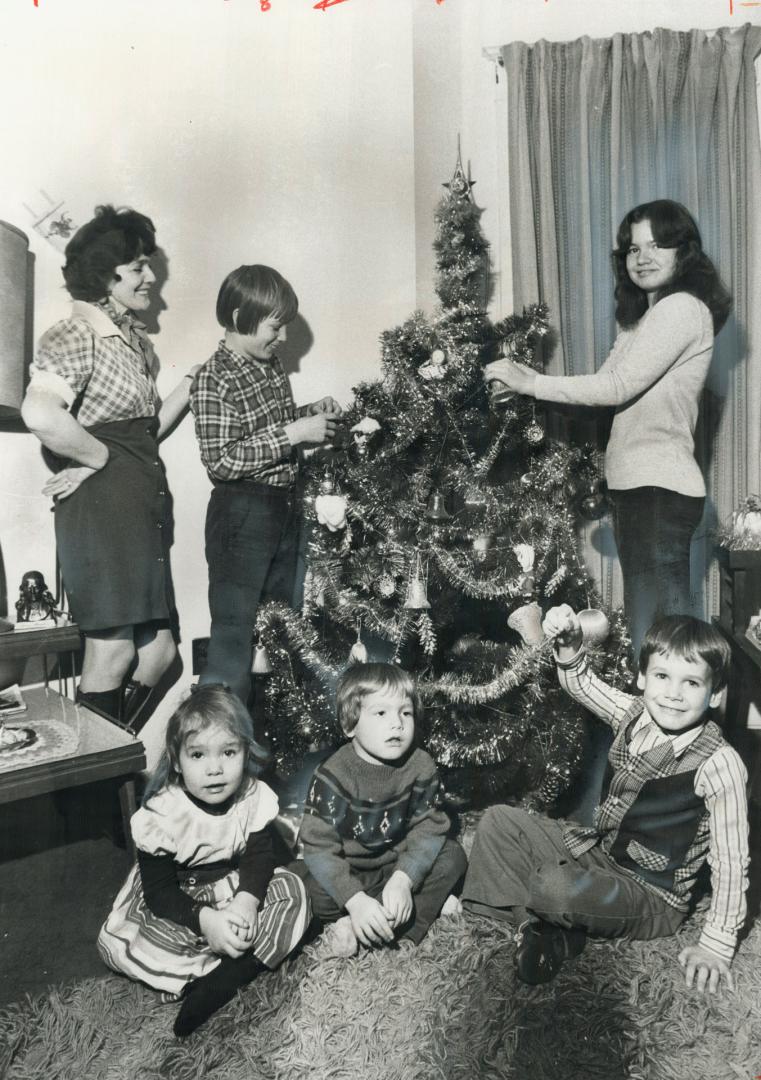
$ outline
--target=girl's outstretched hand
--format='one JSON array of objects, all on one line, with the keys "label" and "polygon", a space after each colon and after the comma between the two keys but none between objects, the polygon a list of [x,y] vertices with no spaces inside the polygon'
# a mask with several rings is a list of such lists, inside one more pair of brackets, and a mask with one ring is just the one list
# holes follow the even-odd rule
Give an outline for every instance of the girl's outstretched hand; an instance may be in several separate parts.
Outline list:
[{"label": "girl's outstretched hand", "polygon": [[235,958],[243,954],[247,948],[247,944],[242,935],[249,930],[249,925],[246,919],[237,912],[228,908],[219,910],[208,907],[203,907],[200,912],[199,919],[201,930],[211,949],[218,955],[224,955]]},{"label": "girl's outstretched hand", "polygon": [[507,358],[502,358],[485,365],[483,376],[487,383],[496,380],[503,383],[510,389],[521,395],[535,396],[536,372],[531,368]]}]

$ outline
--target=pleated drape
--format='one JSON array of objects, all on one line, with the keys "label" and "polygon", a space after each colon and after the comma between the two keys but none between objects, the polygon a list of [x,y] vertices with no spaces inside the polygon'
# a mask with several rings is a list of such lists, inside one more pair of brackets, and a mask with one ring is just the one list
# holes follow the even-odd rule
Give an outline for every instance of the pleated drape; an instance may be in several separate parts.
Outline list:
[{"label": "pleated drape", "polygon": [[[710,615],[718,609],[718,581],[712,561],[717,527],[748,492],[761,492],[761,163],[754,63],[761,49],[761,26],[684,33],[660,29],[640,34],[619,34],[610,39],[508,44],[501,51],[508,79],[507,116],[509,159],[509,200],[512,236],[511,258],[515,310],[538,299],[548,303],[558,339],[547,368],[548,374],[584,374],[595,370],[606,357],[615,335],[611,252],[620,220],[632,206],[657,198],[672,198],[686,205],[698,221],[705,246],[734,297],[734,313],[718,338],[701,411],[696,453],[708,486],[707,510],[694,549],[693,580],[696,586],[696,609]],[[620,602],[620,581],[609,536],[598,527],[592,537],[604,596],[611,603]],[[555,421],[553,431],[589,435],[589,419],[586,428]]]}]

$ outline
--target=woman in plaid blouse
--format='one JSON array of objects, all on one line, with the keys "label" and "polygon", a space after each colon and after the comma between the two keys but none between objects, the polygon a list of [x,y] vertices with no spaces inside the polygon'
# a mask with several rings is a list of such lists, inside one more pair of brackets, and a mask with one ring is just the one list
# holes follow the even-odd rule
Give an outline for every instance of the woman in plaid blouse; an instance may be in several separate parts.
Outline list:
[{"label": "woman in plaid blouse", "polygon": [[134,315],[150,308],[150,288],[156,280],[149,261],[156,250],[155,229],[149,218],[132,210],[102,206],[68,243],[63,275],[73,303],[71,316],[55,324],[41,339],[22,413],[26,425],[57,458],[57,470],[42,490],[53,498],[58,552],[71,610],[86,639],[78,699],[97,711],[124,721],[137,731],[146,720],[152,691],[176,654],[172,624],[174,604],[168,557],[171,521],[165,474],[157,452],[157,440],[174,424],[188,404],[191,371],[161,403],[154,383],[157,361],[143,324]]}]

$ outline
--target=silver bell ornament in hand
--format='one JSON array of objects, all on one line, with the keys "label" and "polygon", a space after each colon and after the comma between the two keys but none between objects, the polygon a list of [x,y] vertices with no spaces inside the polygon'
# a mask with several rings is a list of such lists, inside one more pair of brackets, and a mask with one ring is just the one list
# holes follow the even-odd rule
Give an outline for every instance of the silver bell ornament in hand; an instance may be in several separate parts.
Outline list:
[{"label": "silver bell ornament in hand", "polygon": [[[511,402],[516,396],[516,392],[509,388],[505,383],[498,379],[491,379],[488,385],[490,403],[493,408],[498,409],[503,408]],[[500,350],[500,357],[513,360],[517,359],[509,341],[506,340],[501,343]]]},{"label": "silver bell ornament in hand", "polygon": [[381,429],[380,423],[374,418],[365,416],[356,424],[350,429],[356,451],[362,457],[366,456],[369,451],[372,441]]},{"label": "silver bell ornament in hand", "polygon": [[578,618],[582,633],[584,643],[593,646],[602,644],[608,637],[610,633],[610,623],[605,613],[599,609],[587,608],[578,612]]}]

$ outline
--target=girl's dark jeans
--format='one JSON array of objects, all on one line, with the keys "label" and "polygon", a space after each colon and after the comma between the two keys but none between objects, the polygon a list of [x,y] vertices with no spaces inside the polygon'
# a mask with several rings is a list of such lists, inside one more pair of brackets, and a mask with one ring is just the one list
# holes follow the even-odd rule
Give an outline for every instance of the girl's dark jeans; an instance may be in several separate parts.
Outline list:
[{"label": "girl's dark jeans", "polygon": [[278,600],[293,605],[301,522],[296,492],[291,489],[244,480],[217,484],[212,492],[206,516],[206,555],[209,577],[209,603],[211,615],[211,633],[206,667],[200,681],[204,683],[225,683],[244,701],[248,702],[251,686],[252,633],[259,605],[268,600]]},{"label": "girl's dark jeans", "polygon": [[702,517],[705,499],[701,497],[692,497],[654,486],[609,491],[615,536],[624,581],[624,608],[632,640],[632,646],[635,660],[646,630],[658,615],[692,613],[690,582],[690,548],[692,536]]}]

